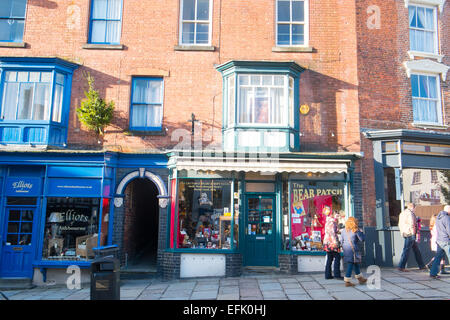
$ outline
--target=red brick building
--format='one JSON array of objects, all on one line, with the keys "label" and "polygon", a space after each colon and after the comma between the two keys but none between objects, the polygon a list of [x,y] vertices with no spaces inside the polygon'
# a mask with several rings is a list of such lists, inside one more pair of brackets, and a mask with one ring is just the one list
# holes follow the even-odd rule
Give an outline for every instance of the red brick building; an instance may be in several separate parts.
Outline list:
[{"label": "red brick building", "polygon": [[[16,208],[7,202],[17,194],[5,192],[12,178],[30,176],[13,165],[30,164],[30,151],[39,167],[32,176],[41,177],[43,186],[34,205],[36,220],[32,235],[33,257],[26,268],[52,270],[75,262],[86,267],[90,256],[76,253],[77,237],[97,234],[97,245],[118,244],[123,266],[129,266],[137,257],[156,256],[157,269],[167,277],[239,274],[243,266],[271,266],[289,272],[323,270],[322,236],[325,218],[323,208],[327,206],[344,217],[356,216],[365,227],[384,228],[390,212],[383,208],[385,187],[377,174],[405,167],[402,163],[389,164],[391,169],[376,166],[376,159],[387,156],[377,150],[391,140],[424,145],[422,164],[430,156],[440,164],[426,169],[448,169],[448,98],[447,59],[449,10],[444,0],[381,1],[307,0],[260,0],[256,1],[176,0],[166,1],[102,0],[85,1],[7,0],[9,7],[0,12],[4,32],[0,32],[1,105],[2,115],[0,177],[4,180],[2,229],[12,224],[7,212]],[[100,212],[90,226],[98,231],[52,235],[48,205],[63,197],[90,200],[92,212]],[[99,138],[80,123],[76,113],[87,88],[83,74],[89,71],[101,96],[115,104],[114,119]],[[100,179],[99,194],[51,193],[55,179]],[[429,48],[410,48],[409,33],[412,29],[432,37],[432,54],[419,54]],[[413,97],[411,79],[424,82],[441,95]],[[412,107],[423,100],[437,110],[434,119],[415,117]],[[89,174],[82,169],[70,170],[70,166],[104,168],[101,174]],[[409,26],[409,12],[416,9],[414,27]],[[377,230],[368,229],[372,240],[379,242]],[[378,263],[392,263],[367,252]],[[431,70],[438,78],[422,77]],[[64,98],[58,98],[58,88],[63,88]],[[440,150],[426,154],[437,144]],[[60,230],[67,221],[57,221]],[[159,197],[160,209],[153,207]],[[52,175],[56,168],[65,172]],[[191,154],[179,149],[194,149]]]}]

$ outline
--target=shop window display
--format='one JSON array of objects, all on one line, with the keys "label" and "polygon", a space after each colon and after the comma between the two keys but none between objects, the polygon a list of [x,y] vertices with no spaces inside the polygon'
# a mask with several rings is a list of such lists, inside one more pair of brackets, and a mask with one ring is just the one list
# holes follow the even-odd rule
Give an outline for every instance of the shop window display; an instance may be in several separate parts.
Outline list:
[{"label": "shop window display", "polygon": [[98,246],[98,218],[100,206],[100,200],[97,198],[48,198],[46,216],[45,233],[43,251],[43,258],[51,260],[85,260],[93,258],[94,254],[92,249]]},{"label": "shop window display", "polygon": [[[232,181],[228,180],[200,179],[180,179],[179,184],[178,213],[178,229],[177,248],[231,249],[232,229],[232,206],[238,207],[237,196],[232,195]],[[237,231],[235,226],[234,231],[234,245],[237,246]],[[239,214],[235,211],[235,215]]]},{"label": "shop window display", "polygon": [[340,227],[342,227],[345,221],[344,183],[334,182],[292,182],[290,187],[291,207],[291,240],[292,250],[297,251],[322,251],[323,247],[322,242],[325,234],[324,230],[327,213],[329,212],[340,217],[339,220]]}]

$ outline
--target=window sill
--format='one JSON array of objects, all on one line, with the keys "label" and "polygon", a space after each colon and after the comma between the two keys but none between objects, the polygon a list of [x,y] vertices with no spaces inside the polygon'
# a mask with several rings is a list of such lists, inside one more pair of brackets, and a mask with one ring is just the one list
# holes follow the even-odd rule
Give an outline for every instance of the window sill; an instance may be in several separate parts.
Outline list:
[{"label": "window sill", "polygon": [[159,130],[152,130],[154,131],[147,130],[149,131],[141,130],[137,130],[129,129],[128,131],[124,131],[125,136],[126,135],[133,136],[165,136],[166,134],[166,130],[163,129]]},{"label": "window sill", "polygon": [[15,48],[26,48],[26,43],[24,42],[0,42],[0,47]]},{"label": "window sill", "polygon": [[449,128],[450,127],[446,125],[434,124],[429,124],[417,123],[413,123],[412,126],[423,129],[438,129],[445,130]]},{"label": "window sill", "polygon": [[124,45],[120,44],[119,45],[105,44],[93,44],[87,43],[82,46],[83,49],[100,50],[124,50]]},{"label": "window sill", "polygon": [[217,49],[213,46],[208,46],[190,45],[176,45],[174,48],[175,51],[214,51]]},{"label": "window sill", "polygon": [[272,48],[272,52],[288,52],[311,53],[315,52],[315,49],[312,47],[302,47],[288,46],[284,47],[280,46],[277,46]]},{"label": "window sill", "polygon": [[416,57],[423,58],[427,58],[436,59],[441,64],[444,57],[444,55],[441,55],[432,53],[413,51],[408,51],[408,56],[409,54],[410,59],[414,60]]}]

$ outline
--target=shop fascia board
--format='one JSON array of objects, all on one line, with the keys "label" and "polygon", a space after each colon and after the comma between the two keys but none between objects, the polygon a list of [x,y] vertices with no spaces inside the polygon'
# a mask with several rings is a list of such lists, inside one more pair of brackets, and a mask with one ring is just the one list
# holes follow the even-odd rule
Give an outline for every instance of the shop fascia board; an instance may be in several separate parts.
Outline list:
[{"label": "shop fascia board", "polygon": [[450,144],[450,133],[431,131],[408,130],[406,129],[396,129],[394,130],[368,130],[363,132],[365,137],[370,140],[400,140],[415,141],[436,142]]}]

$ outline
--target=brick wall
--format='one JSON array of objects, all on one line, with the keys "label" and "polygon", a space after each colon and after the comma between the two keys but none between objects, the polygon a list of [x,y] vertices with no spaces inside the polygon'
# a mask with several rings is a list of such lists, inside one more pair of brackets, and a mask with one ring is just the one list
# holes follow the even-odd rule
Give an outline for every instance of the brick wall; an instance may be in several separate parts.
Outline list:
[{"label": "brick wall", "polygon": [[[203,124],[204,145],[221,143],[222,109],[222,78],[214,66],[232,60],[268,60],[279,61],[292,60],[306,68],[300,84],[300,101],[310,105],[312,112],[301,118],[302,150],[359,150],[356,48],[355,24],[355,4],[345,0],[331,0],[310,1],[310,45],[315,51],[308,53],[272,52],[275,42],[275,0],[246,1],[234,0],[215,0],[213,8],[212,45],[216,47],[215,52],[181,51],[173,50],[178,43],[179,1],[149,1],[128,0],[124,2],[121,41],[125,50],[94,50],[82,49],[88,38],[89,2],[80,0],[51,2],[42,0],[29,0],[24,38],[27,48],[0,48],[0,56],[57,56],[77,62],[82,66],[74,73],[68,138],[69,146],[98,148],[97,138],[80,125],[75,113],[76,108],[84,97],[86,86],[82,73],[88,70],[95,79],[97,88],[107,101],[113,100],[116,106],[115,117],[112,124],[107,128],[103,143],[104,148],[127,152],[174,147],[179,141],[171,141],[172,131],[182,128],[190,131],[189,121],[192,111]],[[164,76],[164,114],[163,127],[168,129],[162,135],[136,135],[128,133],[131,79],[133,75]]]}]

